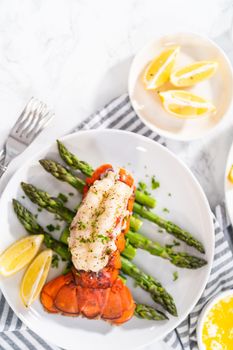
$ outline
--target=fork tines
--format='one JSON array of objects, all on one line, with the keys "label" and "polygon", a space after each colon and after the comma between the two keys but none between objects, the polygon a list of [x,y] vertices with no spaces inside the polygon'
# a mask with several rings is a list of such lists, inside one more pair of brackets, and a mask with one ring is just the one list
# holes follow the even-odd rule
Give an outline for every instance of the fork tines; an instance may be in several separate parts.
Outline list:
[{"label": "fork tines", "polygon": [[25,107],[13,128],[10,133],[10,135],[18,140],[27,144],[32,142],[32,141],[38,134],[48,123],[51,119],[53,117],[54,113],[48,109],[47,105],[41,101],[35,98],[31,98],[27,105]]}]

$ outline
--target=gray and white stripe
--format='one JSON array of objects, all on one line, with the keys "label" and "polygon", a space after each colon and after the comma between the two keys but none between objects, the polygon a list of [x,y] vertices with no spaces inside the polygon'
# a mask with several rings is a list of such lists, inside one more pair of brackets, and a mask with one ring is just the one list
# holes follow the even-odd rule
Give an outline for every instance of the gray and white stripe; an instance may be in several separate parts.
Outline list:
[{"label": "gray and white stripe", "polygon": [[102,109],[93,114],[76,127],[73,131],[74,132],[81,130],[98,129],[111,128],[131,131],[148,137],[164,145],[165,145],[164,139],[144,125],[138,117],[133,109],[127,94],[125,94],[115,99],[108,104]]},{"label": "gray and white stripe", "polygon": [[[199,314],[204,306],[210,299],[221,291],[233,288],[233,259],[227,238],[229,226],[226,225],[227,220],[225,216],[225,211],[224,206],[217,206],[216,213],[217,220],[213,217],[215,230],[215,251],[214,260],[209,279],[206,287],[199,301],[187,318],[178,326],[176,330],[168,334],[164,341],[174,349],[179,350],[198,350],[196,335],[196,328]],[[224,230],[220,227],[219,223],[223,224]]]},{"label": "gray and white stripe", "polygon": [[[171,345],[175,349],[193,349],[197,349],[196,344],[195,329],[198,316],[202,308],[208,299],[219,291],[233,287],[233,264],[232,257],[227,240],[215,219],[214,220],[215,224],[216,246],[214,262],[209,280],[205,291],[193,311],[188,317],[176,330],[172,332],[166,337],[165,341]],[[102,109],[89,117],[76,127],[73,132],[81,130],[111,128],[131,131],[148,137],[164,145],[166,144],[161,137],[146,127],[140,120],[135,113],[131,105],[128,95],[125,94],[112,101]],[[59,350],[59,348],[47,343],[27,327],[20,321],[6,302],[2,293],[0,291],[0,350]],[[224,218],[223,209],[218,208],[216,213],[218,220],[222,225],[227,226]]]}]

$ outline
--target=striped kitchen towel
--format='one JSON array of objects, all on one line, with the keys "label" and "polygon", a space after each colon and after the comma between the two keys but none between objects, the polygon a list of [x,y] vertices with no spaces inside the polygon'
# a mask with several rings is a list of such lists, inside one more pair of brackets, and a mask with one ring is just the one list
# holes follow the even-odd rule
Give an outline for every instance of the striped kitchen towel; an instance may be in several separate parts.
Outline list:
[{"label": "striped kitchen towel", "polygon": [[222,291],[233,288],[233,258],[228,239],[231,240],[228,233],[231,233],[232,229],[230,225],[226,225],[225,206],[217,206],[215,212],[217,220],[213,215],[215,231],[215,251],[213,264],[208,282],[204,291],[200,299],[193,310],[183,322],[173,331],[166,336],[164,340],[172,349],[179,350],[198,350],[196,334],[196,328],[199,315],[203,308],[210,299]]},{"label": "striped kitchen towel", "polygon": [[[224,221],[226,216],[222,212],[222,208],[218,207],[216,212],[217,220],[213,217],[215,225],[216,244],[213,268],[206,288],[200,300],[192,312],[184,322],[174,331],[169,334],[164,340],[175,349],[179,350],[188,349],[197,349],[196,345],[195,330],[197,318],[202,308],[211,296],[222,290],[233,287],[233,261],[232,256],[227,239],[223,232],[222,228],[224,228],[226,233],[229,226]],[[131,131],[148,137],[164,145],[166,144],[163,139],[144,125],[137,116],[131,106],[128,95],[125,94],[115,99],[102,109],[85,120],[72,131],[100,128],[113,128]],[[0,293],[0,350],[58,350],[59,348],[47,343],[24,325],[16,316],[6,302],[4,296]]]}]

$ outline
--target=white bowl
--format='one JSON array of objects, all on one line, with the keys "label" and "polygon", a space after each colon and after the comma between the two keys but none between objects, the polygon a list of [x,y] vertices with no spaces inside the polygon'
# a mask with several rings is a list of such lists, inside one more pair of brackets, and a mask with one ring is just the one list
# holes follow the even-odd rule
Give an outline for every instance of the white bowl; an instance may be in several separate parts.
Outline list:
[{"label": "white bowl", "polygon": [[[159,134],[169,138],[183,141],[187,141],[203,137],[217,126],[226,116],[229,111],[232,102],[233,90],[233,74],[231,65],[226,55],[214,42],[207,38],[197,34],[191,33],[180,33],[163,36],[162,38],[155,39],[144,47],[135,57],[131,66],[128,83],[128,89],[131,102],[136,113],[148,127]],[[196,119],[183,120],[175,117],[166,112],[163,108],[159,96],[154,92],[148,91],[144,88],[142,80],[142,74],[147,64],[165,48],[170,45],[180,45],[181,49],[176,61],[175,69],[196,61],[205,60],[216,60],[219,64],[218,70],[212,78],[202,82],[189,89],[185,89],[204,97],[213,102],[217,109],[215,114],[211,113]],[[175,88],[169,83],[159,90],[171,89]]]},{"label": "white bowl", "polygon": [[206,350],[206,349],[202,341],[202,333],[204,322],[206,318],[207,315],[213,306],[214,305],[221,300],[228,296],[233,296],[233,291],[232,289],[220,293],[216,296],[211,299],[210,300],[203,309],[200,315],[198,320],[197,329],[196,334],[197,332],[197,338],[199,349],[200,350]]}]

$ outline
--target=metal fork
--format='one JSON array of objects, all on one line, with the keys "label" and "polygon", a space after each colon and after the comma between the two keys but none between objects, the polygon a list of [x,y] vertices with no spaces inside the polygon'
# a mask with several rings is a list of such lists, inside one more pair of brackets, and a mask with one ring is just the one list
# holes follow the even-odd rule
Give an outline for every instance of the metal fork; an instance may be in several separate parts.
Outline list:
[{"label": "metal fork", "polygon": [[29,146],[36,137],[45,127],[55,114],[49,110],[46,104],[32,97],[29,102],[25,107],[20,116],[11,130],[5,143],[2,150],[0,152],[0,179],[4,172],[6,171],[7,167],[12,160],[21,153]]}]

